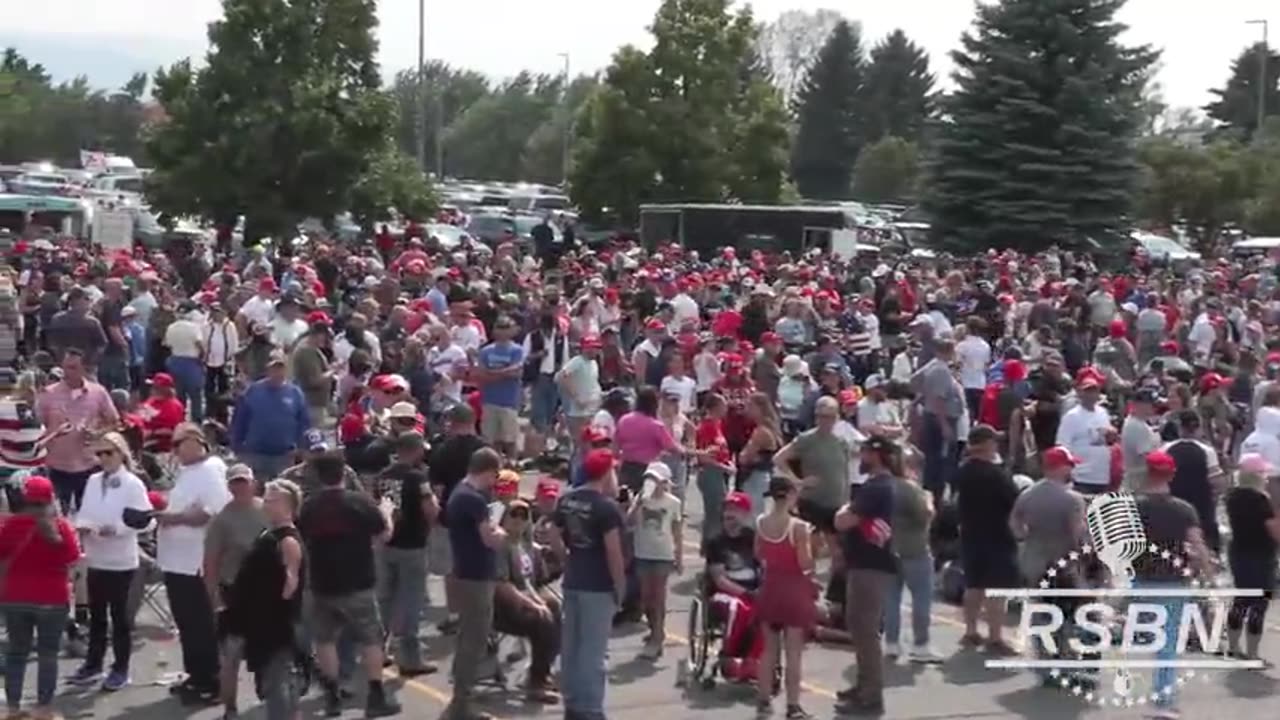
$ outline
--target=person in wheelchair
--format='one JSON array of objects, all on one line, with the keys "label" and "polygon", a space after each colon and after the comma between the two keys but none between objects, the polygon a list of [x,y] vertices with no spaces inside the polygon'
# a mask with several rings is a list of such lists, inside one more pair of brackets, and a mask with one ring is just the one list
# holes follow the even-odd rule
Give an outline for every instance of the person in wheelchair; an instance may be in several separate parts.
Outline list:
[{"label": "person in wheelchair", "polygon": [[723,675],[731,682],[755,682],[758,662],[763,650],[763,637],[755,628],[754,599],[762,578],[762,569],[754,554],[755,533],[751,526],[752,506],[750,497],[744,493],[734,491],[725,498],[722,534],[709,541],[706,554],[707,571],[705,592],[712,617],[725,628],[720,663]]},{"label": "person in wheelchair", "polygon": [[539,592],[537,585],[537,550],[529,540],[531,523],[531,509],[524,500],[516,499],[507,504],[502,523],[507,533],[507,539],[497,556],[497,581],[494,597],[494,628],[499,633],[528,639],[531,649],[531,658],[526,689],[530,701],[551,704],[560,700],[550,680],[551,668],[559,652],[561,617],[559,600],[552,594]]}]

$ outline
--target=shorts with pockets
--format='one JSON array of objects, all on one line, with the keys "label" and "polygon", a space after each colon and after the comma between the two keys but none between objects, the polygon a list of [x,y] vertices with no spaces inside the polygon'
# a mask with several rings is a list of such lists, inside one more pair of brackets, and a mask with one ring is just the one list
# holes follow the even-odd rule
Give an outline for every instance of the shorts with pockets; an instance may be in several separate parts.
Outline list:
[{"label": "shorts with pockets", "polygon": [[343,629],[349,629],[355,644],[360,647],[383,643],[383,631],[374,588],[347,594],[332,596],[312,594],[312,619],[315,642],[325,644],[335,643]]},{"label": "shorts with pockets", "polygon": [[513,445],[517,443],[519,438],[519,414],[516,409],[491,405],[484,405],[481,414],[481,432],[484,439],[491,444],[504,444]]}]

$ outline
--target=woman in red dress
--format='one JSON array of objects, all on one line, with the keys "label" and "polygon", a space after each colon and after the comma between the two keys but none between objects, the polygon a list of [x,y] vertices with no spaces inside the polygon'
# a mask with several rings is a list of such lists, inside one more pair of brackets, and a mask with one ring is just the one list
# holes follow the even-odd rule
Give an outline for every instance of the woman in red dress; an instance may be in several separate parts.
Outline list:
[{"label": "woman in red dress", "polygon": [[799,496],[798,487],[788,478],[776,476],[770,480],[768,496],[773,501],[769,510],[758,518],[755,550],[757,558],[763,566],[763,579],[756,601],[756,618],[765,637],[764,652],[759,664],[757,711],[763,716],[771,712],[776,669],[781,653],[785,652],[783,667],[788,720],[804,720],[810,717],[800,706],[799,697],[802,674],[802,656],[806,640],[817,619],[816,600],[818,588],[814,579],[814,561],[810,548],[810,526],[792,515]]}]

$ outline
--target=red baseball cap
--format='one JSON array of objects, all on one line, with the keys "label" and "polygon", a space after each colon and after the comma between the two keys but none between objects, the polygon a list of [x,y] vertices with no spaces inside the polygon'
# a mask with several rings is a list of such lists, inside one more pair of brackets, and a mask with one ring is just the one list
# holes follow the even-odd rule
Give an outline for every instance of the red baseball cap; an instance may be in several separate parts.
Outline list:
[{"label": "red baseball cap", "polygon": [[1060,446],[1054,446],[1044,452],[1043,463],[1045,468],[1073,467],[1079,464],[1079,461],[1067,448]]},{"label": "red baseball cap", "polygon": [[157,387],[172,389],[175,387],[175,380],[170,373],[160,372],[153,375],[148,381],[152,386]]},{"label": "red baseball cap", "polygon": [[559,497],[561,490],[560,482],[552,478],[544,478],[538,482],[535,492],[535,496],[537,500],[550,499],[555,499]]},{"label": "red baseball cap", "polygon": [[309,325],[332,326],[332,321],[328,314],[320,310],[315,310],[306,315],[306,321]]},{"label": "red baseball cap", "polygon": [[781,337],[776,333],[771,331],[767,331],[762,333],[758,341],[763,345],[771,343],[781,343],[782,341]]},{"label": "red baseball cap", "polygon": [[1004,379],[1008,382],[1018,382],[1026,379],[1028,374],[1027,367],[1022,361],[1015,359],[1004,360],[1003,367],[1003,371]]},{"label": "red baseball cap", "polygon": [[55,491],[51,480],[44,476],[34,475],[27,478],[23,485],[23,498],[26,502],[34,504],[50,504],[54,501]]},{"label": "red baseball cap", "polygon": [[1201,378],[1200,383],[1201,392],[1206,393],[1215,390],[1228,384],[1228,379],[1217,373],[1209,373]]},{"label": "red baseball cap", "polygon": [[598,335],[587,335],[582,338],[580,344],[582,349],[587,350],[598,350],[602,349],[603,345],[602,341]]},{"label": "red baseball cap", "polygon": [[261,280],[258,285],[258,290],[261,292],[275,292],[278,288],[278,287],[274,279],[269,277]]},{"label": "red baseball cap", "polygon": [[1113,338],[1121,338],[1126,336],[1127,332],[1127,326],[1123,320],[1118,319],[1111,321],[1109,328],[1109,335]]},{"label": "red baseball cap", "polygon": [[586,453],[583,462],[583,471],[588,480],[597,480],[602,478],[614,468],[615,458],[613,451],[605,448],[597,448]]},{"label": "red baseball cap", "polygon": [[611,440],[610,433],[604,428],[594,425],[588,425],[582,429],[581,437],[584,443],[590,445],[602,442],[607,442]]},{"label": "red baseball cap", "polygon": [[741,492],[736,491],[730,493],[725,497],[724,504],[726,509],[744,512],[750,512],[752,509],[752,501],[750,496]]},{"label": "red baseball cap", "polygon": [[1168,453],[1162,450],[1157,450],[1147,454],[1145,459],[1148,472],[1165,475],[1172,475],[1176,470],[1176,463],[1173,457]]},{"label": "red baseball cap", "polygon": [[653,318],[646,323],[645,329],[649,331],[665,331],[666,329],[665,323],[659,319]]}]

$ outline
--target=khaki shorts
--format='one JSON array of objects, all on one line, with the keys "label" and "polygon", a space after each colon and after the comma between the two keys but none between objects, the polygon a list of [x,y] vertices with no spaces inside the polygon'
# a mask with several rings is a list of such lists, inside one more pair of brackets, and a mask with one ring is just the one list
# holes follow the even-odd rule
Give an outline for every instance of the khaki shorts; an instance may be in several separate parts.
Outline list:
[{"label": "khaki shorts", "polygon": [[481,430],[483,438],[491,444],[504,444],[513,445],[517,443],[519,438],[519,415],[516,409],[488,405],[484,405],[482,409]]},{"label": "khaki shorts", "polygon": [[428,540],[428,570],[432,574],[444,577],[453,574],[452,551],[447,528],[436,524],[430,530]]}]

